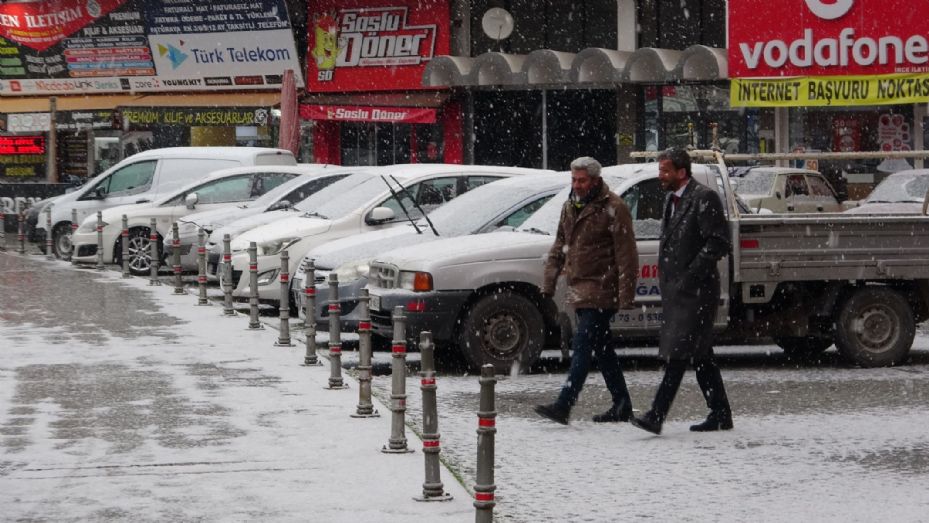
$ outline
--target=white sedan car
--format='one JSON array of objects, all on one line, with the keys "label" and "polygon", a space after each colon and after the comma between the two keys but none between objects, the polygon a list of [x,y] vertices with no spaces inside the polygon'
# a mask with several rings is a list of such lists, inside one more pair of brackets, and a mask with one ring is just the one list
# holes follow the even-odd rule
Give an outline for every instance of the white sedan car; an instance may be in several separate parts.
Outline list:
[{"label": "white sedan car", "polygon": [[878,184],[868,197],[859,203],[857,207],[853,207],[845,212],[852,214],[924,214],[923,204],[929,191],[929,169],[911,169],[896,172],[890,175]]},{"label": "white sedan car", "polygon": [[92,263],[96,261],[98,249],[102,250],[104,263],[122,263],[122,216],[126,215],[128,219],[129,237],[129,271],[136,275],[144,275],[150,273],[151,261],[150,248],[151,219],[156,219],[156,231],[159,237],[158,253],[164,258],[164,239],[170,237],[172,224],[180,218],[194,212],[221,207],[256,199],[268,191],[287,181],[307,172],[307,166],[248,166],[217,171],[206,178],[149,203],[113,207],[102,212],[102,245],[98,246],[97,215],[88,216],[73,236],[74,252],[72,259],[75,263]]}]

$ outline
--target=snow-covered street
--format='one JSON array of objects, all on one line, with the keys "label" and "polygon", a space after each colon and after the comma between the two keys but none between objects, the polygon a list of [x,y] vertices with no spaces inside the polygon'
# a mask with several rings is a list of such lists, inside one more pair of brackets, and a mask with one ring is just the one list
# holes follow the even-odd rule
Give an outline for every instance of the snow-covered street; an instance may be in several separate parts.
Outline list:
[{"label": "snow-covered street", "polygon": [[[474,511],[468,491],[474,485],[478,394],[477,376],[441,374],[438,380],[439,426],[447,468],[441,478],[455,499],[447,503],[416,503],[424,479],[418,432],[421,422],[417,354],[410,354],[408,436],[412,455],[385,455],[378,451],[389,437],[389,353],[375,354],[375,404],[382,418],[352,419],[359,392],[352,370],[358,355],[345,353],[347,390],[324,390],[330,369],[303,367],[302,332],[294,330],[295,348],[275,348],[277,318],[266,317],[264,331],[246,331],[247,317],[223,318],[220,306],[197,307],[195,294],[174,296],[170,285],[150,288],[144,278],[122,280],[116,271],[76,270],[64,262],[0,252],[0,345],[0,505],[7,520],[79,520],[470,521]],[[773,346],[722,347],[718,353],[734,411],[734,431],[697,435],[686,428],[706,414],[692,372],[688,373],[662,436],[654,437],[625,424],[593,424],[590,416],[608,407],[609,397],[597,370],[592,372],[568,428],[534,416],[531,405],[551,401],[564,378],[566,364],[549,351],[541,369],[529,375],[500,376],[497,384],[496,517],[498,521],[612,521],[636,519],[690,521],[921,521],[929,510],[925,487],[929,469],[929,332],[920,329],[909,365],[880,369],[849,368],[831,348],[818,363],[792,364]],[[646,410],[661,376],[654,348],[632,348],[619,352],[636,409]]]}]

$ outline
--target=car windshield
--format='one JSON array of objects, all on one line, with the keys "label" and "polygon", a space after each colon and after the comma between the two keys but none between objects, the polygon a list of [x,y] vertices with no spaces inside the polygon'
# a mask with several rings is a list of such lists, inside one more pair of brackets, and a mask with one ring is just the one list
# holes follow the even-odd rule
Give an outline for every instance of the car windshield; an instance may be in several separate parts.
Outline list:
[{"label": "car windshield", "polygon": [[359,206],[356,201],[366,202],[377,194],[375,188],[382,191],[386,188],[379,176],[372,172],[359,172],[332,184],[293,206],[299,211],[313,213],[331,219],[338,218],[350,212]]},{"label": "car windshield", "polygon": [[[557,231],[559,221],[562,207],[569,197],[571,189],[570,186],[561,190],[544,205],[524,222],[517,230],[536,233],[554,235]],[[624,177],[616,176],[604,176],[604,180],[614,193],[625,179]]]},{"label": "car windshield", "polygon": [[740,194],[763,195],[767,195],[771,193],[777,175],[775,172],[759,170],[751,170],[743,176],[736,179],[736,192]]},{"label": "car windshield", "polygon": [[[509,184],[498,186],[494,183],[490,183],[467,192],[436,209],[429,216],[440,236],[456,236],[468,234],[475,232],[484,226],[500,213],[539,192],[539,187],[522,186]],[[431,232],[425,220],[421,220],[421,224],[426,227],[425,232]]]},{"label": "car windshield", "polygon": [[879,184],[869,196],[866,201],[869,202],[922,202],[929,190],[929,173],[915,174],[909,174],[899,173],[890,176]]},{"label": "car windshield", "polygon": [[281,197],[287,194],[296,187],[308,183],[312,178],[310,177],[300,176],[296,178],[278,186],[267,192],[257,199],[247,203],[245,206],[249,207],[264,208],[276,202]]}]

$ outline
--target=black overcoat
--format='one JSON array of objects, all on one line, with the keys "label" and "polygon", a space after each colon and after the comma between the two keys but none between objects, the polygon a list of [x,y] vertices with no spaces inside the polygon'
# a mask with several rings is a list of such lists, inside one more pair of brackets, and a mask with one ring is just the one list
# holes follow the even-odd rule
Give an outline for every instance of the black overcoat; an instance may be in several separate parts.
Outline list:
[{"label": "black overcoat", "polygon": [[730,252],[730,238],[728,225],[720,197],[715,191],[691,179],[683,193],[677,210],[671,215],[671,194],[667,197],[658,254],[659,276],[663,313],[663,323],[660,335],[660,355],[668,359],[684,359],[708,357],[712,350],[712,330],[720,296],[720,278],[716,263]]}]

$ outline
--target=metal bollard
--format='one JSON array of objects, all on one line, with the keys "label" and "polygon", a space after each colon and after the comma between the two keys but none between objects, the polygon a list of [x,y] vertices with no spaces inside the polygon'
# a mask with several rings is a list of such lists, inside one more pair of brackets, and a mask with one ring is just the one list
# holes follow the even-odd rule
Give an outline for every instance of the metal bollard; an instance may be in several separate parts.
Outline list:
[{"label": "metal bollard", "polygon": [[422,496],[414,497],[415,501],[447,501],[452,499],[451,495],[444,492],[444,487],[440,475],[440,435],[438,431],[438,421],[436,391],[437,387],[434,360],[434,346],[431,332],[425,331],[420,334],[421,368],[421,386],[422,396],[423,430],[422,436],[425,465],[425,479]]},{"label": "metal bollard", "polygon": [[46,246],[46,257],[51,260],[55,259],[55,255],[53,251],[53,240],[52,227],[51,206],[46,206],[45,212],[46,216],[46,229],[47,231],[45,244]]},{"label": "metal bollard", "polygon": [[382,448],[382,452],[389,453],[406,453],[414,451],[407,448],[407,440],[405,436],[406,386],[406,339],[404,310],[403,306],[396,306],[393,312],[392,371],[391,408],[392,413],[391,434],[388,443]]},{"label": "metal bollard", "polygon": [[5,243],[6,241],[5,226],[5,208],[0,205],[0,251],[6,251],[6,247]]},{"label": "metal bollard", "polygon": [[198,246],[197,250],[198,270],[198,305],[203,306],[210,305],[207,295],[206,257],[206,247],[205,249],[206,237],[205,232],[201,227],[198,231]]},{"label": "metal bollard", "polygon": [[172,266],[174,278],[174,287],[173,294],[178,295],[186,294],[183,284],[182,277],[182,272],[180,260],[180,245],[179,230],[177,222],[172,223]]},{"label": "metal bollard", "polygon": [[289,299],[289,251],[283,250],[280,255],[281,257],[281,266],[280,275],[281,291],[279,312],[280,326],[279,338],[274,345],[281,347],[293,347],[295,346],[291,341],[289,326],[289,312],[290,308]]},{"label": "metal bollard", "polygon": [[330,273],[329,278],[330,298],[328,307],[329,315],[329,354],[330,366],[329,389],[341,389],[348,388],[343,380],[341,372],[341,354],[342,346],[341,337],[340,310],[338,287],[338,276],[334,273]]},{"label": "metal bollard", "polygon": [[18,218],[18,245],[17,252],[20,254],[25,254],[25,238],[24,227],[25,215],[22,209],[20,209],[17,214]]},{"label": "metal bollard", "polygon": [[77,209],[73,208],[72,207],[71,216],[70,230],[71,234],[70,241],[69,240],[70,247],[65,259],[70,262],[73,257],[75,247],[73,242],[79,227],[78,218],[78,214]]},{"label": "metal bollard", "polygon": [[[250,312],[248,329],[252,330],[257,329],[264,329],[259,320],[259,303],[257,277],[257,242],[250,242],[247,252],[249,257],[249,284],[250,288],[249,305]],[[231,268],[229,274],[231,280]]]},{"label": "metal bollard", "polygon": [[481,367],[480,388],[480,405],[478,415],[478,456],[476,474],[476,482],[474,486],[474,500],[473,505],[476,509],[476,523],[492,523],[495,504],[494,464],[495,422],[496,417],[494,392],[496,380],[493,365],[487,364]]},{"label": "metal bollard", "polygon": [[224,294],[224,315],[229,316],[235,316],[235,311],[233,307],[232,286],[231,253],[231,238],[229,234],[224,234],[223,241],[223,254],[222,267],[217,269],[223,271],[222,285]]},{"label": "metal bollard", "polygon": [[96,269],[101,271],[105,269],[103,255],[103,228],[102,211],[97,211],[96,238],[96,244],[97,248],[96,253]]},{"label": "metal bollard", "polygon": [[304,366],[320,366],[323,364],[318,360],[316,338],[317,331],[315,317],[316,301],[315,278],[315,265],[313,260],[307,260],[305,268],[305,286],[304,290],[306,298],[305,313],[305,319],[304,323],[306,339],[306,350],[304,362]]},{"label": "metal bollard", "polygon": [[158,243],[157,222],[155,218],[152,218],[150,222],[150,233],[149,237],[150,255],[150,268],[151,268],[149,285],[156,286],[160,286],[161,283],[158,279],[158,274],[160,262],[158,251]]},{"label": "metal bollard", "polygon": [[369,309],[369,293],[368,289],[362,289],[358,305],[361,309],[358,327],[359,343],[359,362],[357,367],[359,386],[359,402],[356,408],[356,413],[350,416],[357,418],[379,417],[379,413],[373,407],[371,390],[372,374],[372,361],[371,325]]},{"label": "metal bollard", "polygon": [[129,240],[128,217],[124,214],[122,217],[121,244],[122,278],[131,278],[130,268],[129,251]]}]

